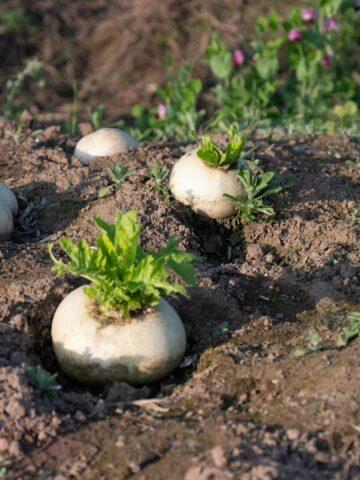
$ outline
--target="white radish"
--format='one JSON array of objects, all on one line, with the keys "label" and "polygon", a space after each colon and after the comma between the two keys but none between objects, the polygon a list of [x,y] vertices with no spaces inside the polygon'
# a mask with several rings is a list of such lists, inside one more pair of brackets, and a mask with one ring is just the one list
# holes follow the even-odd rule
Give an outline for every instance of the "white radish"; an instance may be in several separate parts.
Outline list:
[{"label": "white radish", "polygon": [[195,149],[180,158],[175,164],[172,170],[170,178],[170,189],[175,198],[180,202],[191,207],[195,212],[208,217],[216,219],[220,219],[230,217],[235,214],[235,202],[222,196],[226,193],[236,197],[244,195],[245,191],[237,175],[239,165],[228,169],[211,167],[198,157]]},{"label": "white radish", "polygon": [[75,156],[85,165],[90,164],[91,160],[96,157],[109,156],[119,153],[128,149],[137,147],[138,145],[137,141],[128,134],[120,129],[110,128],[102,128],[81,138],[78,142],[75,148]]},{"label": "white radish", "polygon": [[2,201],[0,199],[0,241],[5,241],[9,240],[12,234],[13,230],[13,217],[11,212],[7,205]]},{"label": "white radish", "polygon": [[4,202],[7,205],[11,212],[13,216],[16,216],[18,212],[18,203],[15,195],[7,186],[2,183],[0,183],[0,201]]},{"label": "white radish", "polygon": [[186,337],[183,325],[178,315],[168,302],[162,299],[157,307],[152,311],[142,313],[127,320],[113,322],[104,325],[97,319],[91,307],[93,301],[83,292],[83,287],[79,287],[68,295],[60,304],[57,309],[53,320],[51,333],[55,353],[61,367],[70,376],[83,383],[94,384],[103,384],[110,381],[127,382],[134,385],[140,385],[154,382],[163,378],[176,368],[183,358],[186,347]]}]

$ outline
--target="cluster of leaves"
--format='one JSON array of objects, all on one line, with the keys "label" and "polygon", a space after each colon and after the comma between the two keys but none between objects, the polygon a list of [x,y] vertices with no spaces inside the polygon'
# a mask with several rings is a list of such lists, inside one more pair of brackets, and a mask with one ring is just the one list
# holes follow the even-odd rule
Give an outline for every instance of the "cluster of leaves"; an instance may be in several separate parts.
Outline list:
[{"label": "cluster of leaves", "polygon": [[155,163],[151,169],[150,174],[154,182],[153,186],[151,188],[161,194],[164,199],[165,203],[169,203],[171,196],[169,189],[167,185],[167,179],[170,173],[168,168],[157,163]]},{"label": "cluster of leaves", "polygon": [[215,168],[222,167],[229,167],[235,164],[241,156],[246,142],[244,137],[240,135],[236,125],[232,125],[229,130],[229,141],[223,148],[216,145],[208,135],[202,137],[201,143],[197,151],[197,156],[203,160],[208,165]]},{"label": "cluster of leaves", "polygon": [[119,190],[122,184],[125,179],[134,173],[134,169],[126,167],[119,162],[112,166],[112,168],[107,170],[108,176],[112,179],[113,183],[99,190],[98,194],[99,198],[100,198],[108,194],[112,189]]},{"label": "cluster of leaves", "polygon": [[189,253],[178,251],[176,239],[170,238],[166,246],[158,252],[145,252],[139,244],[139,238],[142,226],[137,223],[137,213],[133,211],[118,214],[113,225],[96,216],[93,220],[102,232],[96,237],[96,246],[91,248],[84,238],[75,244],[69,239],[64,237],[60,239],[60,244],[70,260],[67,264],[55,257],[52,252],[53,244],[49,244],[49,252],[54,264],[53,269],[59,276],[69,273],[77,276],[81,276],[91,281],[91,285],[86,287],[84,291],[91,298],[95,300],[104,315],[114,310],[126,318],[130,317],[132,312],[136,312],[148,307],[155,307],[164,295],[186,294],[186,289],[183,285],[170,281],[169,268],[191,286],[195,281],[195,271],[191,264],[196,257]]},{"label": "cluster of leaves", "polygon": [[267,197],[280,192],[283,188],[278,180],[274,182],[276,175],[275,171],[270,171],[266,172],[259,166],[258,162],[254,162],[247,160],[245,165],[240,167],[237,175],[245,190],[245,194],[237,197],[224,193],[224,197],[236,202],[236,219],[238,223],[243,222],[252,222],[256,220],[259,215],[264,215],[271,218],[275,213],[272,207],[267,204]]},{"label": "cluster of leaves", "polygon": [[189,132],[197,130],[200,122],[204,115],[204,111],[197,108],[198,98],[203,86],[201,80],[193,77],[192,71],[193,67],[191,62],[187,62],[176,72],[172,68],[168,74],[167,82],[164,88],[158,86],[156,94],[164,111],[164,115],[159,111],[158,107],[154,107],[149,110],[138,104],[132,108],[132,114],[134,118],[134,126],[130,131],[133,136],[139,140],[154,139],[159,139],[165,137],[183,140],[188,139]]},{"label": "cluster of leaves", "polygon": [[45,397],[49,399],[56,399],[58,390],[60,390],[60,385],[56,384],[56,380],[57,374],[52,374],[50,373],[39,365],[35,367],[35,366],[30,365],[23,363],[22,367],[28,379],[30,384],[33,388],[37,390]]}]

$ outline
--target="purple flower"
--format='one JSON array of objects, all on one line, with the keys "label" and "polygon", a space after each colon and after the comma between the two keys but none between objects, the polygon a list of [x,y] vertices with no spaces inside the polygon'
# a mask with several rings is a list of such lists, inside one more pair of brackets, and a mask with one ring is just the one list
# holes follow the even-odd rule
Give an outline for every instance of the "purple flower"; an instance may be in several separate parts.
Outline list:
[{"label": "purple flower", "polygon": [[317,11],[315,9],[309,8],[304,8],[301,13],[302,21],[306,24],[310,24],[317,19],[318,15]]},{"label": "purple flower", "polygon": [[288,40],[291,42],[293,42],[301,40],[302,36],[302,34],[300,30],[296,28],[291,28],[288,34]]},{"label": "purple flower", "polygon": [[234,67],[238,67],[242,65],[243,64],[245,60],[245,56],[242,50],[240,49],[236,49],[233,54],[232,58],[232,62],[234,66]]},{"label": "purple flower", "polygon": [[157,106],[157,117],[158,119],[162,119],[166,116],[167,112],[167,106],[163,103],[159,103]]},{"label": "purple flower", "polygon": [[360,0],[355,0],[354,4],[354,8],[356,11],[360,11]]},{"label": "purple flower", "polygon": [[332,60],[334,56],[334,53],[331,51],[330,51],[326,53],[325,54],[322,59],[322,64],[324,68],[329,69],[332,67]]},{"label": "purple flower", "polygon": [[332,31],[330,30],[336,31],[338,28],[338,24],[336,20],[332,17],[325,16],[323,22],[323,26],[326,31]]}]

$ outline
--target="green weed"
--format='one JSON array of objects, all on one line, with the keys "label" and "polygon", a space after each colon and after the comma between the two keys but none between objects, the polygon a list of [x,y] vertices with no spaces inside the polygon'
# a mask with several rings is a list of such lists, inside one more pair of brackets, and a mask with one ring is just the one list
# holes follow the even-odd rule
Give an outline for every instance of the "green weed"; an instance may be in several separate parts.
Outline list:
[{"label": "green weed", "polygon": [[129,168],[124,166],[118,161],[112,168],[107,170],[107,174],[113,181],[113,183],[99,190],[98,194],[99,198],[103,197],[107,194],[112,190],[119,190],[123,182],[126,178],[130,176],[134,173],[134,169]]},{"label": "green weed", "polygon": [[56,399],[58,390],[62,387],[56,384],[56,380],[57,374],[52,374],[38,365],[37,367],[23,363],[22,366],[31,386],[35,389],[39,391],[45,397],[51,399]]}]

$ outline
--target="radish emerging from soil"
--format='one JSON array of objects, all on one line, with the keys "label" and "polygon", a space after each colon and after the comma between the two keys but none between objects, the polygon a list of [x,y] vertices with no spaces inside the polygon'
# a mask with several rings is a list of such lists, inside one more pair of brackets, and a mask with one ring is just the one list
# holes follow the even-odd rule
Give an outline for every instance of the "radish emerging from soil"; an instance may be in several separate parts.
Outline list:
[{"label": "radish emerging from soil", "polygon": [[96,247],[90,247],[84,239],[75,244],[65,237],[59,242],[70,259],[69,264],[56,259],[52,253],[52,244],[48,248],[55,264],[53,268],[60,276],[67,272],[87,278],[92,284],[75,289],[61,302],[55,314],[52,325],[52,338],[55,354],[64,371],[82,383],[101,384],[111,381],[127,382],[136,385],[140,385],[160,380],[174,370],[182,360],[186,347],[186,337],[184,327],[177,313],[162,296],[180,294],[186,295],[185,287],[170,280],[168,269],[172,270],[190,284],[194,283],[194,270],[191,264],[196,256],[177,250],[177,241],[171,237],[166,247],[158,252],[144,252],[139,243],[141,226],[137,223],[135,210],[117,215],[115,224],[109,224],[97,216],[94,221],[102,231],[96,238]]},{"label": "radish emerging from soil", "polygon": [[6,241],[10,239],[13,229],[13,217],[11,212],[7,205],[2,201],[0,199],[0,241]]},{"label": "radish emerging from soil", "polygon": [[2,183],[0,183],[0,201],[4,202],[7,206],[11,212],[13,216],[16,216],[18,212],[18,203],[15,195],[7,186]]},{"label": "radish emerging from soil", "polygon": [[224,197],[225,192],[234,197],[238,197],[246,193],[236,174],[241,161],[241,156],[246,140],[238,134],[236,127],[230,127],[229,142],[225,148],[221,149],[207,136],[203,137],[200,147],[182,156],[174,165],[170,179],[170,189],[175,198],[180,202],[191,207],[195,212],[211,218],[218,219],[226,218],[234,215],[236,202]]},{"label": "radish emerging from soil", "polygon": [[5,241],[9,240],[12,234],[13,230],[13,217],[17,215],[18,211],[18,203],[16,198],[13,192],[4,184],[0,183],[0,241]]},{"label": "radish emerging from soil", "polygon": [[103,128],[87,135],[80,139],[75,148],[75,155],[84,165],[88,165],[93,158],[101,156],[110,156],[119,153],[128,149],[137,147],[139,143],[128,134],[120,129],[110,128]]}]

